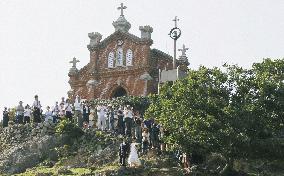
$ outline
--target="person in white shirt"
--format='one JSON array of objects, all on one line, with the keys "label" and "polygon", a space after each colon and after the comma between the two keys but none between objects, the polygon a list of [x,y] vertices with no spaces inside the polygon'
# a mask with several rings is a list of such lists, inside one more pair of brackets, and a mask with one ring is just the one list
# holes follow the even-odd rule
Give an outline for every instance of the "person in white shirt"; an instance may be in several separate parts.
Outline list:
[{"label": "person in white shirt", "polygon": [[73,108],[69,101],[69,99],[66,100],[65,109],[65,115],[67,119],[71,122],[72,122],[72,110]]},{"label": "person in white shirt", "polygon": [[56,123],[59,119],[59,110],[60,112],[58,102],[56,102],[55,105],[52,110],[53,118],[53,122]]},{"label": "person in white shirt", "polygon": [[74,105],[75,111],[75,116],[78,127],[82,128],[83,126],[83,120],[81,111],[82,109],[80,99],[80,98],[77,94]]},{"label": "person in white shirt", "polygon": [[65,115],[65,108],[64,103],[60,103],[59,110],[59,114],[61,120]]},{"label": "person in white shirt", "polygon": [[32,107],[33,107],[33,116],[34,120],[33,118],[34,123],[40,123],[41,121],[41,107],[40,103],[38,99],[38,95],[35,95],[35,100]]},{"label": "person in white shirt", "polygon": [[131,137],[132,133],[131,135],[132,131],[132,123],[133,113],[131,109],[130,105],[127,105],[126,110],[124,112],[125,121],[126,131],[126,135],[129,137]]},{"label": "person in white shirt", "polygon": [[31,115],[32,112],[29,105],[28,104],[25,106],[24,115],[24,124],[29,123],[30,123]]},{"label": "person in white shirt", "polygon": [[98,129],[101,129],[102,131],[106,129],[106,118],[105,107],[103,105],[99,105],[97,108],[98,121],[97,123]]},{"label": "person in white shirt", "polygon": [[49,121],[53,122],[53,120],[52,111],[50,111],[50,107],[48,105],[47,107],[47,111],[45,113],[45,122]]},{"label": "person in white shirt", "polygon": [[96,122],[95,117],[95,113],[96,113],[95,109],[90,109],[89,123],[89,127],[94,127],[95,125],[95,120]]}]

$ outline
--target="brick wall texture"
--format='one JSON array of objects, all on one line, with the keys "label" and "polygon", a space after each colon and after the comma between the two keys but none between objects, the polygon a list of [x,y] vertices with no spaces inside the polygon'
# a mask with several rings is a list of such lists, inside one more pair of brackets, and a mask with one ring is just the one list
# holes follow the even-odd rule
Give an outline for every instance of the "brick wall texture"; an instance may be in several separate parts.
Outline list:
[{"label": "brick wall texture", "polygon": [[[90,52],[90,60],[88,64],[75,73],[69,73],[69,83],[71,87],[71,91],[69,91],[69,98],[75,99],[74,98],[77,94],[84,99],[88,99],[89,100],[98,98],[103,99],[111,99],[119,88],[123,88],[126,92],[128,96],[136,96],[147,95],[151,93],[156,93],[158,89],[158,79],[159,69],[171,69],[172,63],[172,57],[156,49],[150,49],[153,42],[151,39],[142,39],[127,32],[117,31],[96,45],[91,47],[88,47]],[[131,49],[133,53],[133,64],[132,66],[114,66],[114,68],[108,68],[108,56],[110,52],[114,53],[115,61],[117,56],[116,52],[118,47],[122,47],[123,53],[124,65],[125,65],[126,53],[127,49]],[[141,79],[141,76],[147,72],[152,78],[152,80]],[[123,41],[123,45],[119,45],[119,41]],[[88,85],[88,82],[95,82],[91,85]]]}]

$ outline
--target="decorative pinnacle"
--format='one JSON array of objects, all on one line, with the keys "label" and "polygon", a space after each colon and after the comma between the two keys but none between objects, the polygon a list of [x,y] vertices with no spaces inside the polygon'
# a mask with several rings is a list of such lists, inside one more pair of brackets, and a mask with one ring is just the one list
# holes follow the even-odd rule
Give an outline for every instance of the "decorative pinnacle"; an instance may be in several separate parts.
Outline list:
[{"label": "decorative pinnacle", "polygon": [[121,6],[117,8],[117,9],[121,11],[121,15],[119,16],[124,16],[123,11],[123,10],[127,8],[127,7],[122,4],[124,3],[121,3]]},{"label": "decorative pinnacle", "polygon": [[78,60],[74,57],[72,61],[68,62],[73,64],[72,68],[76,68],[76,64],[81,61]]},{"label": "decorative pinnacle", "polygon": [[173,20],[175,23],[175,29],[177,26],[177,21],[179,21],[179,20],[176,15],[175,18]]},{"label": "decorative pinnacle", "polygon": [[182,56],[186,56],[186,51],[190,48],[186,48],[184,44],[183,45],[182,49],[179,49],[177,50],[182,52]]}]

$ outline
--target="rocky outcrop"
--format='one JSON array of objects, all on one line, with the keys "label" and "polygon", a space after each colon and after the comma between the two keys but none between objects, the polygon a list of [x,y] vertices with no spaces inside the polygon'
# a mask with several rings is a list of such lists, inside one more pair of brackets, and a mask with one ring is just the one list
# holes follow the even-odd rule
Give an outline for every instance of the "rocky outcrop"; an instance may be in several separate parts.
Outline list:
[{"label": "rocky outcrop", "polygon": [[9,123],[9,126],[3,129],[0,134],[0,143],[1,141],[0,147],[0,151],[5,150],[5,149],[31,140],[34,138],[41,137],[47,135],[51,135],[55,134],[55,126],[56,125],[51,122],[44,122],[36,125],[32,124],[25,124],[25,125]]},{"label": "rocky outcrop", "polygon": [[58,146],[62,145],[62,136],[55,135],[55,125],[50,122],[45,122],[34,126],[28,124],[24,125],[16,125],[10,124],[9,127],[5,128],[1,131],[0,138],[0,173],[7,174],[11,174],[23,172],[26,168],[33,167],[46,158],[56,158],[56,153],[53,149]]},{"label": "rocky outcrop", "polygon": [[[171,160],[169,156],[160,156],[157,151],[153,150],[149,151],[148,154],[140,157],[142,165],[138,168],[120,167],[118,164],[118,151],[121,140],[119,136],[94,129],[84,129],[83,135],[69,142],[70,135],[65,137],[55,132],[55,125],[51,123],[45,122],[36,126],[24,125],[16,125],[10,124],[10,126],[0,131],[0,174],[13,175],[17,173],[22,173],[22,175],[35,175],[39,176],[56,175],[68,175],[113,176],[121,176],[130,175],[141,176],[145,175],[160,176],[182,175],[182,173],[178,168],[174,166],[175,161]],[[61,129],[60,123],[56,129]],[[67,133],[71,133],[69,128]],[[65,126],[70,127],[70,125]]]},{"label": "rocky outcrop", "polygon": [[102,150],[98,149],[96,153],[95,151],[94,154],[91,154],[88,159],[88,165],[89,167],[94,166],[101,166],[107,163],[117,162],[118,164],[118,159],[119,145],[118,143],[115,143],[111,144],[107,147]]}]

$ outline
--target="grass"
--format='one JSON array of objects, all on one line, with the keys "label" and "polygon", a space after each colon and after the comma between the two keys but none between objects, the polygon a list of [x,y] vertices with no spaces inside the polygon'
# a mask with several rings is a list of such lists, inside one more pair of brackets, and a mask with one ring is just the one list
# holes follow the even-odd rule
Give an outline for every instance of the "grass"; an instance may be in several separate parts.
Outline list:
[{"label": "grass", "polygon": [[94,171],[99,172],[103,172],[112,170],[116,170],[120,168],[121,167],[117,164],[106,164],[108,165],[104,165],[103,167],[96,168],[96,170]]},{"label": "grass", "polygon": [[[180,175],[178,170],[170,167],[167,170],[167,164],[160,160],[158,160],[158,162],[156,157],[150,157],[150,158],[143,156],[145,157],[141,157],[141,159],[143,158],[150,167],[148,168],[140,168],[143,173],[139,173],[139,175],[144,174],[149,174],[153,176],[158,176],[162,175],[167,176],[173,175],[178,176]],[[68,170],[72,171],[72,176],[76,175],[81,176],[79,175],[94,173],[92,172],[99,173],[104,173],[110,171],[115,171],[120,169],[119,163],[113,162],[104,165],[100,167],[82,168],[71,168]],[[54,167],[50,168],[49,168],[45,166],[39,166],[29,169],[25,172],[21,174],[17,174],[17,176],[34,176],[40,173],[47,173],[51,175],[57,175],[57,173],[58,169],[63,167],[61,162],[59,161],[60,162],[56,163]],[[161,167],[157,166],[162,166],[162,169]],[[64,158],[67,159],[69,158]]]},{"label": "grass", "polygon": [[91,173],[91,170],[87,168],[71,168],[73,169],[69,169],[75,174],[78,175],[87,174]]},{"label": "grass", "polygon": [[[57,171],[59,168],[57,167],[49,168],[42,166],[38,166],[40,167],[35,167],[27,170],[26,172],[19,174],[15,175],[18,176],[35,176],[36,174],[43,173],[48,173],[53,175],[57,175]],[[72,171],[73,174],[71,175],[75,176],[73,175],[77,175],[79,176],[83,174],[87,174],[91,173],[91,170],[87,168],[71,168],[70,171]]]},{"label": "grass", "polygon": [[33,176],[39,173],[50,173],[55,174],[56,172],[55,168],[49,168],[42,166],[38,166],[40,167],[36,167],[29,169],[27,169],[26,172],[20,174],[16,174],[16,176]]}]

